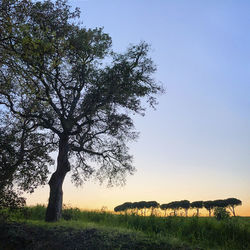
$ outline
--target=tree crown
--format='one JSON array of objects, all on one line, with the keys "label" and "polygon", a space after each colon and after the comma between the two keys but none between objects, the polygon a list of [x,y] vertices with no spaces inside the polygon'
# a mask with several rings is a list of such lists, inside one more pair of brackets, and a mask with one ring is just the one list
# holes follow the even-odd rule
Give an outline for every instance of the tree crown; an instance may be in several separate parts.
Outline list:
[{"label": "tree crown", "polygon": [[156,69],[152,61],[148,55],[150,47],[145,42],[132,46],[123,54],[113,52],[111,47],[112,43],[111,38],[108,34],[104,33],[102,28],[90,29],[82,27],[74,22],[79,15],[79,10],[71,11],[65,0],[59,0],[54,3],[50,0],[43,2],[36,2],[12,0],[13,1],[1,1],[0,64],[0,104],[17,117],[30,120],[37,131],[49,132],[53,135],[53,143],[58,146],[61,139],[67,141],[70,156],[72,160],[72,181],[79,185],[93,174],[101,181],[108,180],[108,184],[124,183],[126,174],[132,174],[135,170],[132,164],[132,156],[128,153],[127,142],[137,138],[131,114],[143,114],[145,110],[144,99],[153,107],[156,103],[155,94],[162,92],[162,88],[156,83],[152,76]]}]

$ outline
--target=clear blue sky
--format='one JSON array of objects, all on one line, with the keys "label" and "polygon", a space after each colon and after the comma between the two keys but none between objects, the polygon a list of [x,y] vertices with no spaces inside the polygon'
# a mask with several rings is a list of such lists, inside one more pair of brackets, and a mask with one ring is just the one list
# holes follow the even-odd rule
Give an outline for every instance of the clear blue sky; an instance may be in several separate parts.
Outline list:
[{"label": "clear blue sky", "polygon": [[[242,214],[250,214],[250,60],[250,1],[236,0],[205,1],[167,0],[70,0],[69,5],[81,7],[81,20],[86,27],[104,27],[104,31],[110,34],[113,39],[113,48],[117,51],[124,51],[130,43],[139,43],[142,39],[152,45],[152,57],[158,68],[155,78],[161,82],[166,87],[166,94],[159,97],[159,104],[156,111],[148,110],[146,117],[135,117],[136,128],[140,133],[140,139],[131,145],[131,152],[134,156],[134,163],[137,169],[136,175],[128,178],[127,187],[107,189],[99,188],[97,184],[87,183],[83,189],[77,190],[70,186],[69,182],[65,184],[65,201],[79,206],[94,208],[94,203],[97,209],[106,204],[110,209],[115,205],[128,200],[156,200],[163,203],[181,199],[202,200],[236,197],[243,201]],[[77,193],[80,197],[75,201],[70,192]]]}]

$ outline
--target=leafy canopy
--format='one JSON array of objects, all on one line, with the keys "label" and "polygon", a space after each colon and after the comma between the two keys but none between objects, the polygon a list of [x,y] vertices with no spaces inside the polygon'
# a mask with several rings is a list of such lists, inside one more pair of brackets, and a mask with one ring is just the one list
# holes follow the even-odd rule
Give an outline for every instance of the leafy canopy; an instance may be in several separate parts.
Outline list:
[{"label": "leafy canopy", "polygon": [[[127,173],[132,174],[135,170],[132,164],[132,156],[128,153],[127,142],[137,137],[132,118],[132,114],[144,114],[146,102],[152,107],[156,105],[155,94],[162,92],[162,88],[156,83],[152,76],[156,69],[149,55],[149,45],[144,42],[129,47],[125,53],[115,53],[112,49],[112,41],[110,36],[104,32],[102,28],[88,29],[79,25],[75,21],[81,12],[77,9],[73,12],[64,0],[37,2],[14,0],[2,0],[1,4],[0,25],[0,105],[18,119],[23,119],[32,129],[27,131],[27,138],[37,143],[40,148],[44,148],[44,141],[53,146],[55,151],[58,147],[60,138],[66,138],[69,150],[69,156],[71,163],[69,167],[72,171],[72,181],[79,185],[90,176],[95,175],[101,182],[108,179],[108,185],[124,183]],[[30,166],[27,169],[27,176],[31,176],[37,184],[35,174]],[[31,137],[37,133],[39,140]],[[45,164],[43,170],[47,172]]]},{"label": "leafy canopy", "polygon": [[[52,145],[44,134],[35,131],[35,129],[30,121],[21,119],[21,120],[11,116],[2,111],[0,114],[1,121],[0,132],[0,201],[1,207],[13,207],[25,204],[25,199],[20,197],[21,190],[31,192],[39,185],[43,185],[47,182],[48,166],[54,162],[49,155],[52,149]],[[18,187],[19,191],[16,191],[16,187]]]}]

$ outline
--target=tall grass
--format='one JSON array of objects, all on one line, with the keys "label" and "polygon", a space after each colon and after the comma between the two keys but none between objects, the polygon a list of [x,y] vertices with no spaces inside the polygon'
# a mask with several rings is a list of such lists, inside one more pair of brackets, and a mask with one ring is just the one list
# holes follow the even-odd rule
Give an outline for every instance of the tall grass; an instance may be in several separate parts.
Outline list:
[{"label": "tall grass", "polygon": [[[174,238],[194,246],[198,246],[207,249],[215,248],[224,249],[250,249],[250,218],[242,218],[238,217],[234,218],[230,218],[222,221],[218,221],[214,218],[202,217],[164,217],[148,216],[144,217],[136,215],[130,215],[114,214],[106,212],[90,211],[82,211],[76,208],[64,208],[62,216],[64,220],[73,220],[70,224],[72,227],[73,221],[77,221],[78,226],[80,222],[85,223],[90,223],[98,226],[102,226],[108,228],[121,228],[136,231],[140,231],[151,237],[159,237],[169,239]],[[35,220],[44,220],[45,214],[45,207],[40,205],[33,207],[26,207],[18,212],[13,213],[12,218],[16,220],[24,219]]]}]

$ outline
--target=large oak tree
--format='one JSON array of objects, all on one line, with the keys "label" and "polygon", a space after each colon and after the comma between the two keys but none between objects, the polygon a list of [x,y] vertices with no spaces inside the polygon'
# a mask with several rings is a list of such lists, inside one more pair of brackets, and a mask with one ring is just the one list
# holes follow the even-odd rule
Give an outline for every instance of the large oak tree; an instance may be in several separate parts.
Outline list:
[{"label": "large oak tree", "polygon": [[152,76],[156,69],[148,55],[149,47],[145,42],[129,47],[125,53],[121,54],[113,52],[111,47],[112,43],[111,38],[108,34],[104,33],[102,28],[88,29],[75,23],[75,18],[79,17],[79,10],[72,11],[65,1],[59,0],[54,3],[51,1],[37,2],[14,0],[1,0],[0,31],[0,104],[15,117],[29,121],[36,132],[42,133],[47,135],[46,141],[51,139],[58,153],[56,170],[52,175],[49,182],[50,188],[50,194],[46,217],[46,221],[55,221],[60,218],[62,206],[62,184],[67,173],[71,170],[73,182],[80,184],[89,177],[95,175],[101,182],[107,180],[108,184],[123,183],[127,174],[133,174],[132,158],[126,145],[128,141],[136,138],[132,117],[133,114],[143,114],[147,103],[152,107],[156,104],[155,95],[163,90],[155,81]]}]

